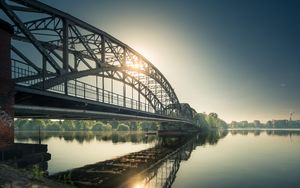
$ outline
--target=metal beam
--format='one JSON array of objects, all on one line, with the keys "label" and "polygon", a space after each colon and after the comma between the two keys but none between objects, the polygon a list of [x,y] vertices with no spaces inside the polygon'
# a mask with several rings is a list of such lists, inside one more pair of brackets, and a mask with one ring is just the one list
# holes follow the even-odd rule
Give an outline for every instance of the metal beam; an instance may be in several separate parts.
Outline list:
[{"label": "metal beam", "polygon": [[42,46],[36,39],[27,29],[22,22],[18,17],[9,7],[5,2],[4,0],[1,0],[0,3],[3,8],[3,10],[6,14],[18,27],[22,32],[31,42],[43,56],[45,56],[49,62],[57,72],[61,73],[61,69],[52,57],[48,55],[48,54]]},{"label": "metal beam", "polygon": [[41,106],[36,106],[18,105],[14,105],[14,110],[15,108],[16,113],[35,114],[40,114],[41,117],[46,118],[54,118],[61,117],[62,115],[75,119],[78,117],[82,118],[84,116],[88,119],[109,119],[116,118],[114,119],[133,120],[131,119],[138,120],[158,121],[163,122],[175,122],[190,123],[186,121],[178,119],[162,118],[156,117],[152,117],[133,115],[106,112],[87,110],[72,109],[62,108],[51,107]]},{"label": "metal beam", "polygon": [[11,46],[11,50],[15,53],[21,58],[30,66],[35,69],[38,73],[41,73],[41,68],[38,67],[24,55],[16,48],[12,45]]},{"label": "metal beam", "polygon": [[[63,36],[62,40],[63,46],[63,67],[64,73],[65,75],[68,71],[69,64],[69,60],[68,43],[68,39],[69,33],[68,29],[69,25],[67,20],[65,19],[63,19]],[[67,96],[68,93],[68,82],[66,79],[64,82],[64,91]]]},{"label": "metal beam", "polygon": [[[41,53],[43,60],[43,70],[38,71],[38,75],[17,78],[16,81],[36,80],[38,78],[43,78],[42,82],[32,85],[32,87],[40,89],[47,89],[64,83],[64,89],[66,96],[68,93],[68,81],[90,75],[107,77],[119,81],[123,83],[123,104],[126,105],[126,84],[138,91],[138,101],[141,101],[140,95],[144,96],[157,111],[160,106],[160,111],[168,110],[168,113],[175,110],[180,111],[181,106],[174,90],[168,81],[160,71],[150,62],[130,47],[108,34],[99,29],[72,16],[47,5],[34,0],[29,1],[25,0],[0,0],[0,4],[6,14],[15,24],[16,31],[13,39],[32,43],[37,50]],[[38,12],[43,15],[41,19],[33,20],[22,23],[21,19],[16,15],[14,11],[20,11],[26,13],[34,11]],[[45,67],[46,61],[53,67],[57,74],[51,74],[54,78],[49,78],[50,76]],[[28,60],[24,54],[24,61],[35,70],[39,68],[35,63]],[[74,58],[74,69],[69,65],[69,56]],[[47,31],[44,38],[40,40],[36,40],[43,31]],[[136,68],[128,66],[130,61],[134,65],[138,65]],[[69,49],[69,45],[73,44],[75,41],[76,47]],[[82,70],[85,68],[78,65],[85,65],[89,70]],[[58,54],[56,50],[62,51],[62,55]],[[52,40],[48,40],[46,36],[51,36]],[[48,31],[56,33],[50,35]],[[94,68],[94,62],[96,65],[96,69]],[[6,2],[15,2],[8,4]],[[54,36],[59,39],[53,39]],[[90,59],[93,63],[89,63]]]},{"label": "metal beam", "polygon": [[47,5],[34,0],[27,2],[29,1],[23,0],[13,0],[13,1],[29,7],[39,9],[37,10],[42,10],[46,13],[48,13],[51,15],[55,15],[62,18],[65,18],[71,21],[74,25],[78,25],[82,28],[87,30],[93,33],[96,33],[102,36],[104,36],[109,42],[109,40],[119,45],[124,47],[129,51],[134,54],[137,54],[137,56],[141,57],[141,61],[145,62],[148,66],[158,74],[159,74],[162,79],[167,87],[166,91],[168,92],[172,101],[179,104],[179,101],[173,89],[170,84],[160,71],[154,66],[149,61],[127,45],[123,43],[115,38],[99,29],[76,18],[70,15],[56,9]]}]

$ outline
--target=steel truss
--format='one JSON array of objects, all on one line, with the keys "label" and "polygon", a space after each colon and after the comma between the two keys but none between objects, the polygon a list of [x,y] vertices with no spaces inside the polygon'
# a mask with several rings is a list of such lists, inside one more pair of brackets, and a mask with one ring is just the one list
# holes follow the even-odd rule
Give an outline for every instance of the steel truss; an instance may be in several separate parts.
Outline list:
[{"label": "steel truss", "polygon": [[[16,46],[12,45],[12,51],[18,58],[12,58],[14,63],[15,73],[19,73],[15,77],[16,84],[27,84],[30,88],[48,91],[59,86],[63,87],[62,92],[67,95],[71,92],[70,84],[75,83],[75,93],[76,91],[76,81],[87,76],[93,76],[101,78],[109,78],[123,83],[123,105],[126,105],[126,84],[138,92],[138,102],[141,102],[140,95],[144,97],[154,113],[179,117],[181,116],[181,106],[174,90],[168,81],[160,71],[150,62],[140,54],[130,47],[112,36],[97,28],[68,14],[35,0],[0,0],[0,5],[2,10],[14,25],[14,29],[13,40],[32,44],[42,57],[42,63],[32,60]],[[28,15],[36,14],[35,18],[28,17],[26,21],[21,20]],[[96,85],[95,90],[99,99],[98,92],[101,92],[101,88]],[[23,66],[28,67],[19,75]]]}]

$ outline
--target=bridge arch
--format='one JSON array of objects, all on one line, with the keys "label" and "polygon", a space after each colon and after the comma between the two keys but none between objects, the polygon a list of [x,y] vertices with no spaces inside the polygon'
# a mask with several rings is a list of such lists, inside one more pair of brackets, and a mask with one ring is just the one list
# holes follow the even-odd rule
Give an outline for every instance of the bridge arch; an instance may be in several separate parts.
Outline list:
[{"label": "bridge arch", "polygon": [[[15,0],[6,1],[2,0],[0,3],[3,10],[13,23],[15,31],[13,36],[13,40],[31,43],[43,58],[43,62],[36,62],[33,60],[29,60],[17,46],[12,46],[12,51],[19,56],[22,60],[13,59],[16,64],[20,63],[24,64],[30,68],[31,74],[20,74],[14,78],[17,83],[30,83],[31,88],[37,88],[42,90],[46,90],[56,86],[63,85],[65,94],[68,94],[68,85],[72,81],[89,76],[94,76],[112,79],[125,84],[133,88],[147,100],[155,112],[166,113],[166,115],[171,115],[175,113],[180,113],[181,106],[174,90],[169,82],[159,70],[149,61],[133,49],[107,33],[70,15],[37,1]],[[21,17],[16,12],[20,11],[25,14],[38,15],[26,21],[22,21]]]}]

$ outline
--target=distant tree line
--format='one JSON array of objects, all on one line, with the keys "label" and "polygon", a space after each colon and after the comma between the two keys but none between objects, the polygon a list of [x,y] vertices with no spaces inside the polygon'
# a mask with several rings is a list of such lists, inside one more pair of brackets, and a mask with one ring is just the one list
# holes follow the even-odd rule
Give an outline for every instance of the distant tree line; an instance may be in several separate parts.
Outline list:
[{"label": "distant tree line", "polygon": [[60,120],[38,119],[16,119],[14,124],[15,130],[22,130],[35,131],[39,130],[56,131],[115,131],[153,131],[159,129],[159,123],[155,122],[130,122],[108,121],[102,121],[80,120]]},{"label": "distant tree line", "polygon": [[254,120],[253,122],[243,121],[238,122],[236,121],[232,121],[231,123],[227,124],[224,120],[220,119],[216,113],[208,113],[210,114],[202,113],[196,113],[193,118],[196,123],[200,128],[207,129],[211,129],[220,128],[224,129],[231,128],[255,128],[260,129],[258,128],[272,129],[276,128],[280,129],[285,128],[300,128],[300,120],[276,120],[268,121],[265,123],[263,123],[258,120]]},{"label": "distant tree line", "polygon": [[260,122],[259,120],[256,120],[252,122],[245,121],[235,122],[237,121],[232,121],[228,126],[228,128],[267,128],[265,129],[272,128],[300,128],[300,120],[294,120],[296,121],[288,120],[276,120],[268,121],[265,123]]},{"label": "distant tree line", "polygon": [[253,134],[254,136],[258,136],[262,134],[262,133],[266,133],[268,135],[285,136],[290,136],[288,137],[295,136],[300,136],[300,131],[289,130],[285,130],[269,129],[264,130],[256,129],[233,129],[231,130],[227,130],[233,135],[238,135],[236,134],[242,135],[246,135]]}]

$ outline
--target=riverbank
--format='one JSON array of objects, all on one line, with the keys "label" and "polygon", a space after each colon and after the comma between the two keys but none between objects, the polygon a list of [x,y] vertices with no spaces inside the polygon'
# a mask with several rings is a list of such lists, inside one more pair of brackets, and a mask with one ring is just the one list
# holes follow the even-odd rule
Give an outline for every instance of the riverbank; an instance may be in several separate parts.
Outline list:
[{"label": "riverbank", "polygon": [[18,169],[7,165],[2,163],[0,163],[0,187],[5,188],[25,188],[23,187],[30,188],[53,188],[51,187],[60,188],[70,188],[70,186],[57,182],[56,182],[45,177],[43,177],[39,180],[35,180],[33,176],[33,173],[27,170],[23,169]]}]

